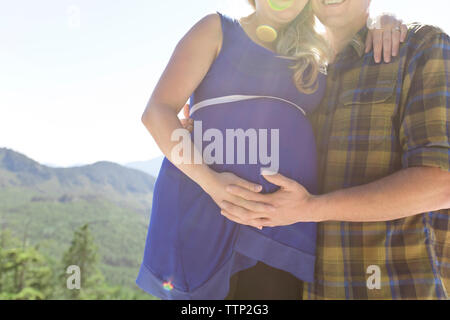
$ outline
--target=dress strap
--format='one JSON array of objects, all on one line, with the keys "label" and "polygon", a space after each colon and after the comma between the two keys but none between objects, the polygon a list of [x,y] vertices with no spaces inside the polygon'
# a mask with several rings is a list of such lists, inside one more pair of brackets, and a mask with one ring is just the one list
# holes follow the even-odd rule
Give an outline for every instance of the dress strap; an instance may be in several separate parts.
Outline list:
[{"label": "dress strap", "polygon": [[222,31],[223,39],[222,48],[235,44],[238,39],[237,35],[238,25],[239,27],[239,22],[235,19],[219,12],[215,12],[220,16],[221,22]]}]

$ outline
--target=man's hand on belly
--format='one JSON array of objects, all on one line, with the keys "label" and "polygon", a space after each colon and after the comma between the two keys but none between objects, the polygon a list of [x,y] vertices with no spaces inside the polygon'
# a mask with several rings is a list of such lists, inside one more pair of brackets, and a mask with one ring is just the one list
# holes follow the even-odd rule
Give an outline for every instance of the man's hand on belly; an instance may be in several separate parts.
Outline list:
[{"label": "man's hand on belly", "polygon": [[[264,178],[271,183],[280,187],[277,192],[270,194],[264,194],[256,193],[235,185],[228,186],[226,189],[229,193],[246,201],[254,201],[271,205],[276,209],[271,212],[266,212],[268,218],[260,219],[248,219],[256,213],[243,208],[238,205],[225,201],[221,203],[222,214],[229,219],[235,222],[246,225],[253,225],[258,224],[262,227],[274,227],[290,225],[301,222],[321,222],[320,216],[314,215],[313,200],[315,196],[311,195],[302,185],[280,174],[267,174],[263,173]],[[245,221],[248,223],[241,223]]]},{"label": "man's hand on belly", "polygon": [[[310,195],[306,189],[295,181],[289,179],[279,174],[273,175],[263,175],[268,181],[282,188],[273,194],[258,195],[236,186],[227,187],[228,192],[245,200],[251,200],[273,205],[276,211],[260,225],[264,227],[272,227],[289,225],[299,222],[318,222],[333,221],[356,222],[380,222],[397,220],[426,212],[436,211],[450,208],[450,175],[448,171],[430,167],[413,167],[402,170],[391,175],[368,184],[340,190],[319,196]],[[245,219],[245,216],[253,213],[244,211],[234,204],[226,203],[224,207],[224,215],[233,221]],[[257,223],[254,221],[247,219],[251,223]]]}]

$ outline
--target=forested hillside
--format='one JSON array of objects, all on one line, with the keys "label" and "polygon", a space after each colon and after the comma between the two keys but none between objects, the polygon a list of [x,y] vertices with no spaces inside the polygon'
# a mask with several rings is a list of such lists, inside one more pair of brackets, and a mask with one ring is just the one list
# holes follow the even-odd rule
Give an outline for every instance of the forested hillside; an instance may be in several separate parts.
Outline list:
[{"label": "forested hillside", "polygon": [[[45,266],[49,268],[51,285],[61,285],[60,274],[65,272],[64,255],[73,243],[76,232],[86,225],[92,236],[92,246],[97,255],[93,268],[98,270],[99,279],[104,278],[102,286],[109,289],[97,296],[98,299],[110,289],[110,298],[126,297],[131,298],[151,298],[140,290],[134,283],[142,257],[151,207],[152,193],[155,178],[139,171],[123,167],[114,163],[102,162],[87,166],[72,168],[52,168],[41,165],[23,155],[7,149],[0,149],[0,235],[2,239],[0,255],[0,298],[6,283],[17,282],[18,274],[26,278],[28,272],[35,267],[42,271]],[[5,271],[7,267],[16,264],[21,255],[39,256],[39,259],[31,259],[21,269]],[[60,292],[60,297],[50,298],[66,298],[59,290],[49,291]],[[87,298],[87,294],[71,298]],[[15,290],[22,289],[19,282]],[[15,297],[10,291],[8,298]],[[25,295],[32,295],[29,291],[25,291]],[[44,273],[37,276],[45,278]],[[36,260],[46,261],[40,264]],[[37,290],[32,286],[27,289]],[[91,299],[96,294],[91,293]],[[32,265],[37,263],[39,267]]]}]

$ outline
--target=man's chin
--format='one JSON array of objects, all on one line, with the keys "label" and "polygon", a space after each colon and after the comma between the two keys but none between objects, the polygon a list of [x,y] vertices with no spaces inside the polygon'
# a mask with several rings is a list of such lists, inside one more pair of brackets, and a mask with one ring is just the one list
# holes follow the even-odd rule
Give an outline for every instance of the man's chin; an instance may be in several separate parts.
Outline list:
[{"label": "man's chin", "polygon": [[340,29],[346,27],[347,27],[353,22],[343,17],[328,17],[325,19],[320,19],[320,22],[328,29],[332,29],[330,30],[336,29]]},{"label": "man's chin", "polygon": [[370,1],[366,0],[313,0],[313,9],[315,14],[320,20],[322,24],[328,28],[340,28],[355,24],[359,24],[360,18],[363,19],[363,16],[367,14]]}]

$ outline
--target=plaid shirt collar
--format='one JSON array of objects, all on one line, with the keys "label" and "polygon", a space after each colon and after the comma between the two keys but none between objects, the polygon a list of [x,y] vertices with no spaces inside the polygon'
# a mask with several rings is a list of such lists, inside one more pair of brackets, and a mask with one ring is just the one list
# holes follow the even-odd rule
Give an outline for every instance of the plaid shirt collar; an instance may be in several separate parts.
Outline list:
[{"label": "plaid shirt collar", "polygon": [[348,45],[342,52],[338,54],[336,61],[340,61],[350,59],[354,57],[353,54],[356,53],[357,57],[361,58],[362,57],[364,56],[365,52],[365,43],[368,33],[369,29],[365,26],[359,30],[353,37]]}]

